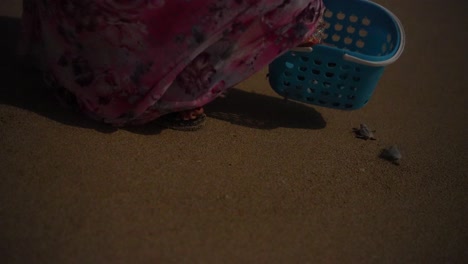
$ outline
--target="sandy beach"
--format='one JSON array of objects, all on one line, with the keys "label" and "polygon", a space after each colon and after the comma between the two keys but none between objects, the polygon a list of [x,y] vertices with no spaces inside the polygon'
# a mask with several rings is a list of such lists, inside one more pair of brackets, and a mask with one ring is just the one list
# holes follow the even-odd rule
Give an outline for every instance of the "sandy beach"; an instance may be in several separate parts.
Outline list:
[{"label": "sandy beach", "polygon": [[[460,1],[377,1],[393,11],[404,23],[407,34],[406,51],[398,61],[387,68],[370,103],[361,110],[347,112],[292,102],[285,102],[269,87],[266,69],[232,89],[226,96],[207,106],[208,123],[201,131],[187,133],[161,129],[154,125],[117,129],[96,123],[60,107],[43,88],[40,78],[36,74],[22,75],[14,68],[14,55],[21,11],[21,0],[0,0],[0,58],[0,117],[0,263],[466,263],[468,259],[468,198],[467,191],[468,162],[467,60],[466,43],[468,37],[467,4]],[[378,157],[381,149],[397,144],[403,156],[399,167]],[[351,130],[364,122],[376,131],[377,141],[357,140]]]}]

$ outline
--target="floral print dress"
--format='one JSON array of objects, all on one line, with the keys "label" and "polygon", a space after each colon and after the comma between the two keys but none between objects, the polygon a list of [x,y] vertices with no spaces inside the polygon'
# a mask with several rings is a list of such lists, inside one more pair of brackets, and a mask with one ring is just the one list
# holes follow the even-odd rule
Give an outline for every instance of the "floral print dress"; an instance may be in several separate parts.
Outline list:
[{"label": "floral print dress", "polygon": [[49,84],[66,103],[75,105],[92,118],[117,126],[147,123],[165,114],[200,107],[213,100],[227,89],[244,80],[267,65],[279,55],[300,43],[314,33],[324,9],[322,0],[24,0],[23,31],[21,51],[23,55],[36,56]]}]

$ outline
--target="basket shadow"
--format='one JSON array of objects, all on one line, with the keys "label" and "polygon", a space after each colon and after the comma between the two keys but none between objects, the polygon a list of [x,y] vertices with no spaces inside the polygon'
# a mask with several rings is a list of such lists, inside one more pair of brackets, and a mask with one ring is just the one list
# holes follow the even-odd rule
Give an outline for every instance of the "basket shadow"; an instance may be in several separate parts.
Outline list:
[{"label": "basket shadow", "polygon": [[282,99],[265,95],[247,92],[233,87],[228,93],[226,98],[220,98],[206,106],[206,112],[209,117],[229,122],[234,124],[252,128],[269,130],[281,127],[307,129],[322,129],[326,127],[326,123],[322,115],[313,108],[301,103],[290,101],[286,102]]}]

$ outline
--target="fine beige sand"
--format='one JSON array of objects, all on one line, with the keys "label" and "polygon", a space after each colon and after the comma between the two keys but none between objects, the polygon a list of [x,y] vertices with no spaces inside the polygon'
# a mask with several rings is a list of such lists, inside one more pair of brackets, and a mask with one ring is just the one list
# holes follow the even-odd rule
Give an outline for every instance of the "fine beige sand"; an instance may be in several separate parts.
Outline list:
[{"label": "fine beige sand", "polygon": [[[468,40],[467,4],[457,0],[437,1],[378,1],[396,13],[405,24],[408,41],[406,51],[399,61],[387,69],[371,102],[362,110],[346,112],[282,101],[269,87],[264,70],[238,86],[224,99],[220,99],[208,107],[209,121],[203,130],[193,133],[160,130],[154,125],[114,130],[62,109],[44,92],[39,78],[32,74],[21,77],[14,67],[13,58],[21,5],[19,0],[0,0],[0,176],[0,263],[467,263],[467,190],[468,122],[466,85],[468,80],[466,44]],[[403,155],[401,166],[377,158],[381,148],[397,144]],[[355,139],[352,131],[361,121],[376,129],[377,142]]]}]

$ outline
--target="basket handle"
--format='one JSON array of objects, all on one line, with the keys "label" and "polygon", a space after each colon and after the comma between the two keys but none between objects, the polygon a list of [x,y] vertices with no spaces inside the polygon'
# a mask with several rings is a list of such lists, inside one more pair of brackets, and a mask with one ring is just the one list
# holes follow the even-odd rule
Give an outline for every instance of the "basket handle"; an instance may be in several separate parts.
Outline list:
[{"label": "basket handle", "polygon": [[[349,54],[345,53],[343,57],[344,60],[373,67],[381,67],[389,65],[397,61],[402,54],[405,48],[406,40],[405,31],[402,23],[397,16],[396,16],[391,12],[387,9],[377,3],[373,2],[373,4],[378,6],[387,11],[392,18],[396,22],[401,35],[400,40],[398,51],[388,60],[375,62],[358,58]],[[310,47],[295,47],[289,51],[298,52],[312,52],[314,48]]]},{"label": "basket handle", "polygon": [[389,60],[375,62],[361,59],[351,55],[345,53],[343,57],[344,60],[369,66],[374,67],[381,67],[389,65],[395,62],[401,56],[403,52],[405,47],[406,41],[405,31],[402,23],[397,16],[396,16],[391,12],[382,6],[376,3],[372,3],[386,10],[393,19],[396,22],[401,35],[400,40],[399,47],[395,55],[388,59]]},{"label": "basket handle", "polygon": [[295,52],[312,52],[313,50],[313,48],[311,47],[297,47],[290,49],[290,51]]}]

